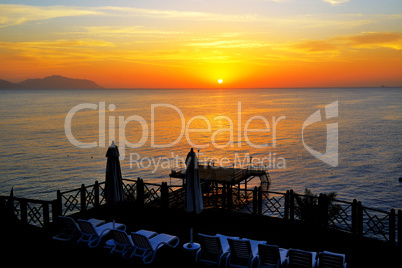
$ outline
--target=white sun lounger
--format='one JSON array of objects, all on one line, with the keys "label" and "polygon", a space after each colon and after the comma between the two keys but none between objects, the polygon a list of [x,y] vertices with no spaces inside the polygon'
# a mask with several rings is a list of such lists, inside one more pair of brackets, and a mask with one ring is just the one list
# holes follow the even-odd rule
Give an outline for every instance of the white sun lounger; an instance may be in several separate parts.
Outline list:
[{"label": "white sun lounger", "polygon": [[345,254],[342,254],[326,251],[318,253],[317,267],[322,268],[346,268],[347,266],[346,262],[345,261]]},{"label": "white sun lounger", "polygon": [[267,243],[264,241],[259,241],[247,239],[243,238],[244,239],[228,239],[230,247],[230,253],[228,254],[226,263],[227,267],[252,267],[254,262],[256,259],[258,252],[258,245],[260,244]]},{"label": "white sun lounger", "polygon": [[[109,231],[112,238],[112,239],[106,242],[106,243],[111,249],[110,254],[115,253],[119,253],[125,256],[130,250],[134,249],[135,246],[132,240],[131,236],[128,235],[125,231],[117,229],[113,229]],[[139,234],[146,236],[147,238],[151,238],[158,234],[155,232],[144,230],[140,230],[134,233]]]},{"label": "white sun lounger", "polygon": [[[74,219],[70,217],[63,216],[59,216],[58,219],[60,223],[62,228],[61,232],[57,235],[53,236],[53,239],[61,241],[72,241],[75,236],[77,232],[81,232],[81,231],[78,225]],[[96,227],[97,226],[104,224],[104,220],[92,219],[87,220]]]},{"label": "white sun lounger", "polygon": [[174,248],[179,244],[179,239],[178,237],[166,234],[158,234],[150,239],[142,234],[135,233],[131,233],[131,237],[134,244],[134,250],[130,257],[134,256],[141,257],[144,264],[152,263],[158,250],[165,245]]},{"label": "white sun lounger", "polygon": [[287,249],[279,248],[278,246],[274,245],[263,244],[259,244],[258,247],[258,253],[257,257],[258,263],[258,268],[266,268],[264,267],[277,268],[284,267],[285,262],[288,251]]},{"label": "white sun lounger", "polygon": [[81,232],[81,236],[77,243],[82,242],[80,241],[87,243],[89,247],[93,248],[94,247],[98,246],[102,238],[103,237],[109,233],[111,229],[120,229],[125,230],[126,228],[124,224],[122,224],[111,222],[99,226],[95,226],[90,222],[86,220],[80,220],[79,218],[78,222]]},{"label": "white sun lounger", "polygon": [[291,249],[293,248],[289,249],[289,250],[286,262],[287,262],[287,266],[285,267],[309,267],[313,268],[316,267],[316,261],[317,253],[315,252],[306,251],[297,249]]},{"label": "white sun lounger", "polygon": [[225,235],[217,234],[214,236],[207,235],[199,233],[198,236],[201,247],[196,254],[196,262],[202,262],[206,263],[215,264],[219,267],[222,261],[229,253],[229,245],[227,239],[230,238],[236,238],[238,237],[223,236]]}]

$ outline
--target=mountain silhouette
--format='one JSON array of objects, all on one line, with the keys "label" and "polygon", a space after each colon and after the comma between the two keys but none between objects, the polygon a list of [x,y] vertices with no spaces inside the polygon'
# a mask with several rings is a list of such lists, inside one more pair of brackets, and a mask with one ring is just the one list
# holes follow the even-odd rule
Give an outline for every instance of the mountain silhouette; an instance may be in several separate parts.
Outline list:
[{"label": "mountain silhouette", "polygon": [[8,81],[0,79],[0,89],[14,89],[21,88],[18,84],[12,83]]},{"label": "mountain silhouette", "polygon": [[57,75],[53,75],[44,78],[28,79],[24,81],[17,83],[13,83],[0,79],[0,89],[98,89],[103,88],[96,83],[92,81],[84,79],[74,79],[61,76]]}]

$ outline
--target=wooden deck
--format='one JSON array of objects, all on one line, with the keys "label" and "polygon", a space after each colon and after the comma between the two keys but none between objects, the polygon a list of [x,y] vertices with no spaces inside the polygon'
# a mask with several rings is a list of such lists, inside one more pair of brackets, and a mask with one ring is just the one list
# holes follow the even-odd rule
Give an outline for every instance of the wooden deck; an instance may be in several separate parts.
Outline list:
[{"label": "wooden deck", "polygon": [[[216,167],[204,165],[199,165],[199,173],[201,181],[206,181],[224,184],[229,184],[234,185],[244,181],[246,182],[256,176],[263,177],[265,175],[268,181],[268,176],[266,170],[253,170],[237,168],[221,167]],[[181,170],[179,171],[173,171],[168,175],[173,178],[178,178],[185,179],[185,170]]]}]

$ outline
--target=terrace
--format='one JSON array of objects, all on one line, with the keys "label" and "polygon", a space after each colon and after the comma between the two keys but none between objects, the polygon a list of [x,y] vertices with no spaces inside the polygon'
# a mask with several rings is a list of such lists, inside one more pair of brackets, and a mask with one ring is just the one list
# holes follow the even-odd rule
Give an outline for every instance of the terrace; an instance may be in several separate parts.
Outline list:
[{"label": "terrace", "polygon": [[[297,248],[313,251],[327,250],[346,254],[349,267],[362,267],[375,263],[385,268],[384,263],[391,263],[399,258],[402,252],[399,242],[402,218],[401,211],[392,210],[388,212],[366,207],[356,200],[349,202],[336,199],[329,203],[325,195],[317,197],[307,197],[289,190],[285,192],[264,191],[261,187],[248,188],[242,185],[229,184],[225,185],[213,184],[208,190],[204,189],[204,204],[206,209],[193,219],[182,209],[184,194],[182,185],[157,184],[145,182],[141,179],[131,180],[123,179],[126,201],[114,207],[106,205],[103,195],[104,183],[97,183],[64,192],[58,192],[57,199],[51,201],[27,199],[8,196],[0,196],[2,211],[13,211],[15,217],[10,225],[5,221],[5,227],[1,228],[5,243],[9,245],[4,256],[10,257],[24,252],[36,259],[41,256],[51,256],[67,262],[82,262],[81,258],[85,255],[91,256],[91,263],[129,263],[137,261],[124,259],[116,256],[111,256],[102,248],[91,250],[81,245],[65,244],[52,240],[51,237],[58,232],[57,219],[58,215],[69,215],[75,218],[97,218],[109,221],[114,220],[126,224],[128,232],[145,229],[177,235],[181,242],[178,248],[166,250],[160,253],[154,266],[158,267],[170,262],[173,266],[177,261],[184,267],[188,267],[192,260],[182,248],[182,244],[189,242],[189,227],[194,227],[194,233],[214,234],[219,233],[267,241],[285,248]],[[301,211],[296,197],[313,198],[318,207],[315,213],[315,220],[306,220]]]}]

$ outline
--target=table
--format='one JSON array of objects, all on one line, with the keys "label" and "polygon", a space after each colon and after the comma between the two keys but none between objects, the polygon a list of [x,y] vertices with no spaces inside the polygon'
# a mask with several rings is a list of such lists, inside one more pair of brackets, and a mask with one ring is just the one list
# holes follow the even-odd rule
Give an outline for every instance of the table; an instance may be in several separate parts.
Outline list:
[{"label": "table", "polygon": [[185,243],[183,246],[184,251],[187,253],[186,259],[190,262],[196,263],[196,253],[201,247],[199,243],[194,243],[187,242],[189,243]]},{"label": "table", "polygon": [[183,248],[184,250],[192,252],[192,251],[196,251],[201,247],[199,243],[196,243],[192,242],[194,243],[187,242],[189,243],[185,243],[183,246]]}]

